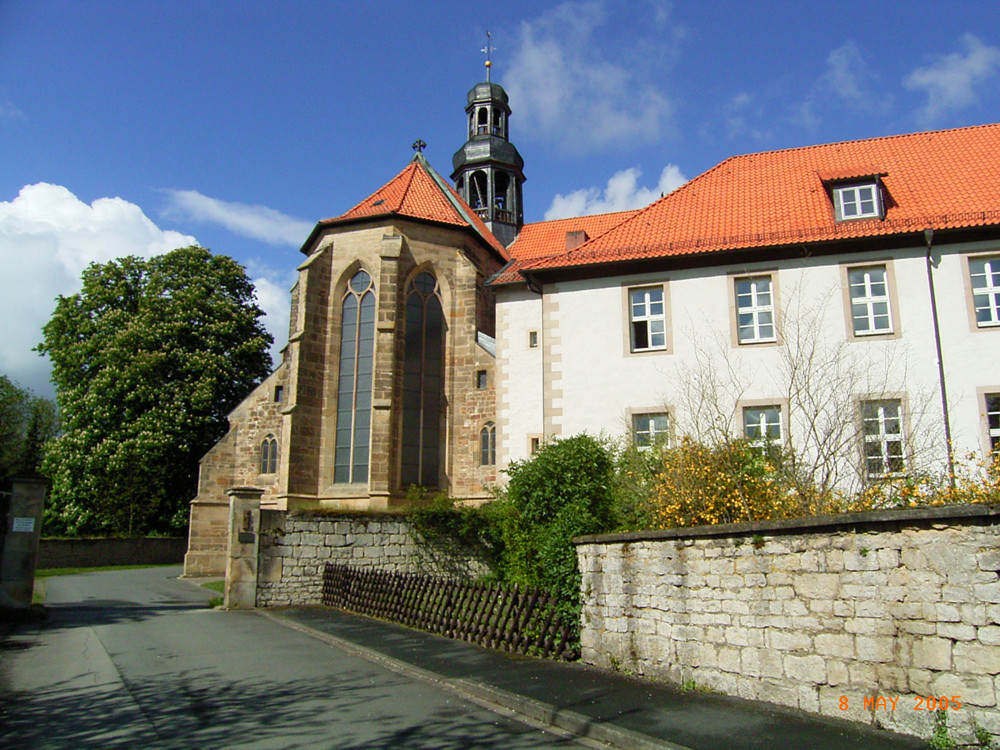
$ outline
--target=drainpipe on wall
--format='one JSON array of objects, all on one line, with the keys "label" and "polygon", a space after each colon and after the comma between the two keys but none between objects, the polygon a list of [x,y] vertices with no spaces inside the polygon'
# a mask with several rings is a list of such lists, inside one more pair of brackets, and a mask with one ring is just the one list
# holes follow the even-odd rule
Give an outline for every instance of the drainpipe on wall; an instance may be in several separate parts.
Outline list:
[{"label": "drainpipe on wall", "polygon": [[939,381],[947,454],[947,464],[950,489],[955,489],[956,483],[954,469],[954,463],[950,423],[941,340],[932,268],[931,253],[934,230],[928,227],[924,232],[927,250],[926,255],[926,266],[930,298],[939,376]]}]

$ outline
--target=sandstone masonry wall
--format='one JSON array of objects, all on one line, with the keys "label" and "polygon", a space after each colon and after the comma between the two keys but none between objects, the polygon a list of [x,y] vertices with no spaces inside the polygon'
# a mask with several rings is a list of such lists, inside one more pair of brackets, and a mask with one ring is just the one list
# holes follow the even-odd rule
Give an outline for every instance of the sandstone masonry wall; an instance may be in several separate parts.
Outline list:
[{"label": "sandstone masonry wall", "polygon": [[404,517],[373,515],[289,515],[283,512],[263,510],[261,514],[257,596],[257,607],[320,604],[324,565],[328,562],[397,572],[422,573],[444,577],[475,578],[490,573],[490,565],[472,549],[455,555],[442,552],[426,544],[418,544],[414,528]]},{"label": "sandstone masonry wall", "polygon": [[[860,721],[923,737],[930,737],[935,711],[920,710],[923,697],[960,696],[961,709],[947,711],[953,736],[969,737],[970,718],[1000,736],[1000,506],[969,506],[911,511],[870,513],[818,519],[589,537],[577,541],[585,609],[582,615],[582,660],[588,663],[679,683],[687,681],[744,698],[769,701],[835,717]],[[876,708],[873,699],[879,695],[887,699]]]}]

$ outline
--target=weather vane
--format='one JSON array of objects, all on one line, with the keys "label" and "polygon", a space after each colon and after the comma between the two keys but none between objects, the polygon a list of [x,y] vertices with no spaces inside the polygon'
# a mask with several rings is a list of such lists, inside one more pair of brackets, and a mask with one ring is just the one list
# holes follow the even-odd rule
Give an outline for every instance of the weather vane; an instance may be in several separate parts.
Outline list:
[{"label": "weather vane", "polygon": [[422,153],[423,149],[428,145],[421,139],[418,139],[412,144],[412,148],[418,153]]},{"label": "weather vane", "polygon": [[492,66],[491,58],[491,54],[495,49],[492,44],[491,39],[491,33],[487,30],[487,44],[481,51],[485,53],[486,57],[485,65],[486,69],[486,75],[487,83],[490,83],[490,70]]}]

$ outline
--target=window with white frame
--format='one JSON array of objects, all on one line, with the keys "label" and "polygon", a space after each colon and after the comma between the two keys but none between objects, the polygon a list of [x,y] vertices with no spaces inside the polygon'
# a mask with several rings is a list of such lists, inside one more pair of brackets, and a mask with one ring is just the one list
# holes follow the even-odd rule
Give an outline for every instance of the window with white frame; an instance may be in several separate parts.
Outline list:
[{"label": "window with white frame", "polygon": [[756,445],[779,444],[782,440],[781,407],[777,405],[743,407],[744,435]]},{"label": "window with white frame", "polygon": [[773,291],[771,276],[755,276],[735,279],[736,310],[738,339],[741,344],[751,343],[772,342],[776,341]]},{"label": "window with white frame", "polygon": [[969,267],[976,321],[978,327],[1000,326],[1000,255],[991,257],[970,258]]},{"label": "window with white frame", "polygon": [[862,427],[866,473],[869,478],[879,478],[901,473],[905,468],[901,404],[899,400],[862,401],[861,407]]},{"label": "window with white frame", "polygon": [[854,334],[858,336],[892,333],[892,325],[887,271],[885,265],[869,266],[848,269],[848,278],[852,320]]},{"label": "window with white frame", "polygon": [[663,286],[654,286],[629,289],[631,343],[631,351],[636,352],[666,349],[666,312]]},{"label": "window with white frame", "polygon": [[993,456],[1000,459],[1000,393],[993,393],[985,395],[987,425],[990,443],[990,449]]},{"label": "window with white frame", "polygon": [[665,413],[646,413],[632,415],[633,431],[633,438],[636,446],[640,448],[648,448],[659,443],[667,443],[669,439],[669,414]]},{"label": "window with white frame", "polygon": [[868,218],[877,218],[881,216],[881,209],[879,191],[877,183],[873,182],[863,184],[847,185],[834,188],[834,199],[838,220],[846,220]]}]

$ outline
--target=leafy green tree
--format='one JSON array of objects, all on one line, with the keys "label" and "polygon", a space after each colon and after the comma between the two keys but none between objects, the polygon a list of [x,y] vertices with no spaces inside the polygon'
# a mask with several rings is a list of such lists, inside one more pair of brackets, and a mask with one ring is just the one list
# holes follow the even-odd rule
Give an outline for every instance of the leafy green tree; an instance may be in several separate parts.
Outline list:
[{"label": "leafy green tree", "polygon": [[10,477],[19,472],[23,443],[24,431],[27,421],[31,395],[4,375],[0,375],[0,482],[6,482]]},{"label": "leafy green tree", "polygon": [[65,533],[146,533],[181,528],[187,523],[187,505],[196,492],[198,460],[227,430],[227,414],[271,370],[268,349],[273,339],[261,325],[262,310],[255,303],[253,286],[239,263],[199,247],[186,247],[146,260],[131,256],[104,264],[92,264],[83,272],[81,293],[58,298],[55,313],[43,329],[44,339],[37,349],[52,360],[63,432],[48,448],[43,468],[52,481],[50,509],[45,513],[49,531]]},{"label": "leafy green tree", "polygon": [[8,490],[11,477],[38,472],[47,442],[58,434],[59,421],[55,403],[50,400],[33,396],[4,375],[0,375],[0,489]]}]

